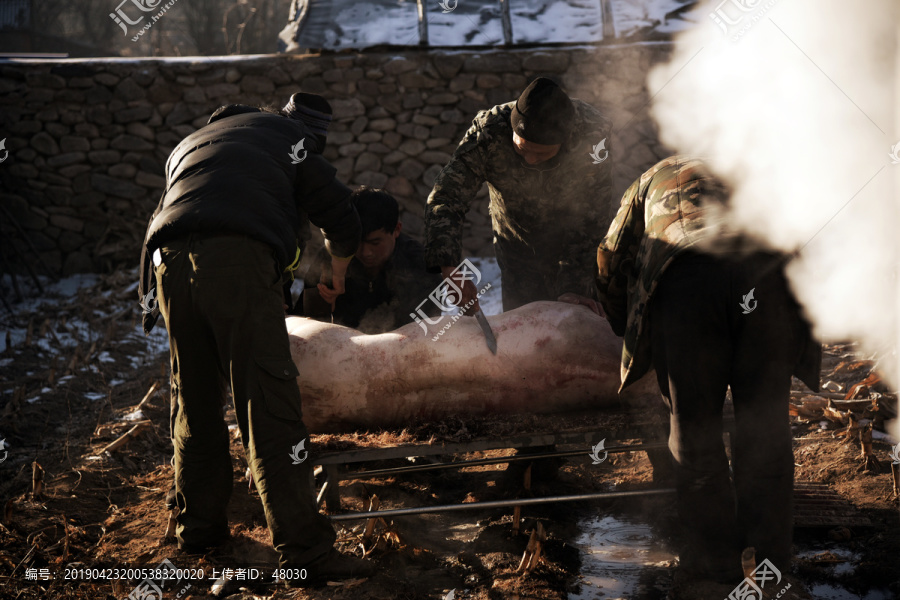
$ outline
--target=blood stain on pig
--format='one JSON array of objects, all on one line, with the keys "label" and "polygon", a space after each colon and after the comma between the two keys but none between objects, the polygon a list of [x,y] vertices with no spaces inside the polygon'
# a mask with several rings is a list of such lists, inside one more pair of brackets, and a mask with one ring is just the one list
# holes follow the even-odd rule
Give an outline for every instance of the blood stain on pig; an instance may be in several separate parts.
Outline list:
[{"label": "blood stain on pig", "polygon": [[541,349],[548,345],[552,340],[549,336],[544,336],[534,341],[534,347],[537,349]]}]

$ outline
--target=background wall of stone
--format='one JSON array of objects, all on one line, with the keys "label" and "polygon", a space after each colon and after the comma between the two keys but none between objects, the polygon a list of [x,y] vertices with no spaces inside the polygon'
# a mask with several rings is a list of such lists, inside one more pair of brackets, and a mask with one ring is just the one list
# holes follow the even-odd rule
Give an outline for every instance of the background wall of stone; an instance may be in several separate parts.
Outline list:
[{"label": "background wall of stone", "polygon": [[[649,66],[666,58],[671,46],[665,43],[616,47],[475,52],[421,51],[382,53],[192,59],[13,61],[0,63],[0,136],[9,154],[0,165],[0,200],[5,270],[40,261],[62,274],[130,267],[137,263],[143,233],[165,185],[164,168],[167,155],[184,137],[204,125],[214,109],[228,103],[283,105],[291,93],[301,90],[321,94],[331,101],[335,115],[325,154],[347,184],[385,187],[401,201],[404,230],[421,239],[424,205],[433,181],[478,110],[514,99],[534,76],[547,75],[558,79],[572,96],[591,102],[611,117],[615,131],[606,145],[614,162],[618,197],[638,174],[668,153],[660,144],[647,112],[649,98],[644,82]],[[464,235],[464,250],[473,257],[493,255],[486,186],[473,203]]]}]

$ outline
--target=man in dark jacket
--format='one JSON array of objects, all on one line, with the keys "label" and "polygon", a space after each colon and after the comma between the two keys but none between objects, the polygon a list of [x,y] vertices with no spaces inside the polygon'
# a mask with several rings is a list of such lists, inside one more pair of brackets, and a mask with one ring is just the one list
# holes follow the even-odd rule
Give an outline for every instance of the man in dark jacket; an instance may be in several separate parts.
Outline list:
[{"label": "man in dark jacket", "polygon": [[321,156],[331,112],[329,104],[319,96],[297,93],[279,114],[236,104],[217,110],[206,126],[185,138],[170,155],[166,165],[167,187],[146,231],[140,294],[145,312],[145,330],[149,331],[160,313],[169,331],[173,398],[171,430],[174,445],[175,501],[179,510],[176,532],[179,547],[193,552],[221,543],[228,535],[226,509],[233,485],[228,431],[223,415],[227,384],[231,386],[236,416],[247,453],[249,466],[263,505],[270,533],[282,567],[307,569],[309,581],[366,574],[370,564],[334,551],[335,530],[315,506],[308,455],[309,436],[303,422],[296,367],[292,359],[283,315],[283,278],[296,260],[309,221],[322,228],[332,260],[334,290],[340,294],[347,265],[359,242],[359,219],[349,200],[350,190],[335,179],[335,170]]},{"label": "man in dark jacket", "polygon": [[[303,295],[303,315],[317,319],[329,321],[371,334],[391,331],[411,322],[409,316],[441,282],[440,275],[426,271],[423,245],[402,232],[398,201],[385,190],[364,187],[352,192],[351,201],[359,214],[362,228],[362,241],[347,270],[344,294],[338,295],[327,287],[330,276],[330,257],[324,249],[307,273]],[[427,304],[437,310],[433,303]]]},{"label": "man in dark jacket", "polygon": [[[718,217],[727,201],[727,190],[699,160],[677,156],[660,161],[633,183],[623,197],[620,209],[597,253],[600,300],[614,332],[623,336],[622,389],[637,380],[653,367],[671,415],[669,445],[674,457],[679,512],[684,525],[687,545],[681,563],[690,576],[734,585],[742,580],[740,550],[751,545],[759,562],[767,560],[783,573],[789,572],[791,558],[793,459],[788,404],[792,373],[817,391],[822,347],[815,342],[782,273],[786,257],[756,248],[750,241],[727,231]],[[730,386],[737,425],[733,445],[733,484],[722,438],[723,403]]]}]

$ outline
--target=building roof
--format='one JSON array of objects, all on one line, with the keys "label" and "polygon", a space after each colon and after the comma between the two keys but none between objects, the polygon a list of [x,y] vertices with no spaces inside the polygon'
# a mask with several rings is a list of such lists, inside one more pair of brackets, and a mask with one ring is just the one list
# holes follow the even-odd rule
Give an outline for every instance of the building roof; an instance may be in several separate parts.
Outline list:
[{"label": "building roof", "polygon": [[[435,47],[488,46],[503,44],[584,43],[607,41],[642,30],[670,33],[682,29],[704,15],[688,15],[686,9],[692,9],[696,0],[506,0],[424,0],[424,27],[420,26],[416,0],[294,0],[292,21],[280,36],[288,52],[303,49],[361,49],[380,45],[409,46],[427,45]],[[505,32],[503,6],[508,7],[508,24]]]}]

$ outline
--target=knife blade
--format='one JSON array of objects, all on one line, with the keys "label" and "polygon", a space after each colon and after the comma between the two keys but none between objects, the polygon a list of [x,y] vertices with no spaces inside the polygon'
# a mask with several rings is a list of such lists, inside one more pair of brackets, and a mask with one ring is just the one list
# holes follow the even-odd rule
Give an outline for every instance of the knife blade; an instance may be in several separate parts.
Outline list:
[{"label": "knife blade", "polygon": [[497,354],[497,341],[486,317],[480,308],[474,315],[485,336],[487,345],[491,352],[495,355]]}]

